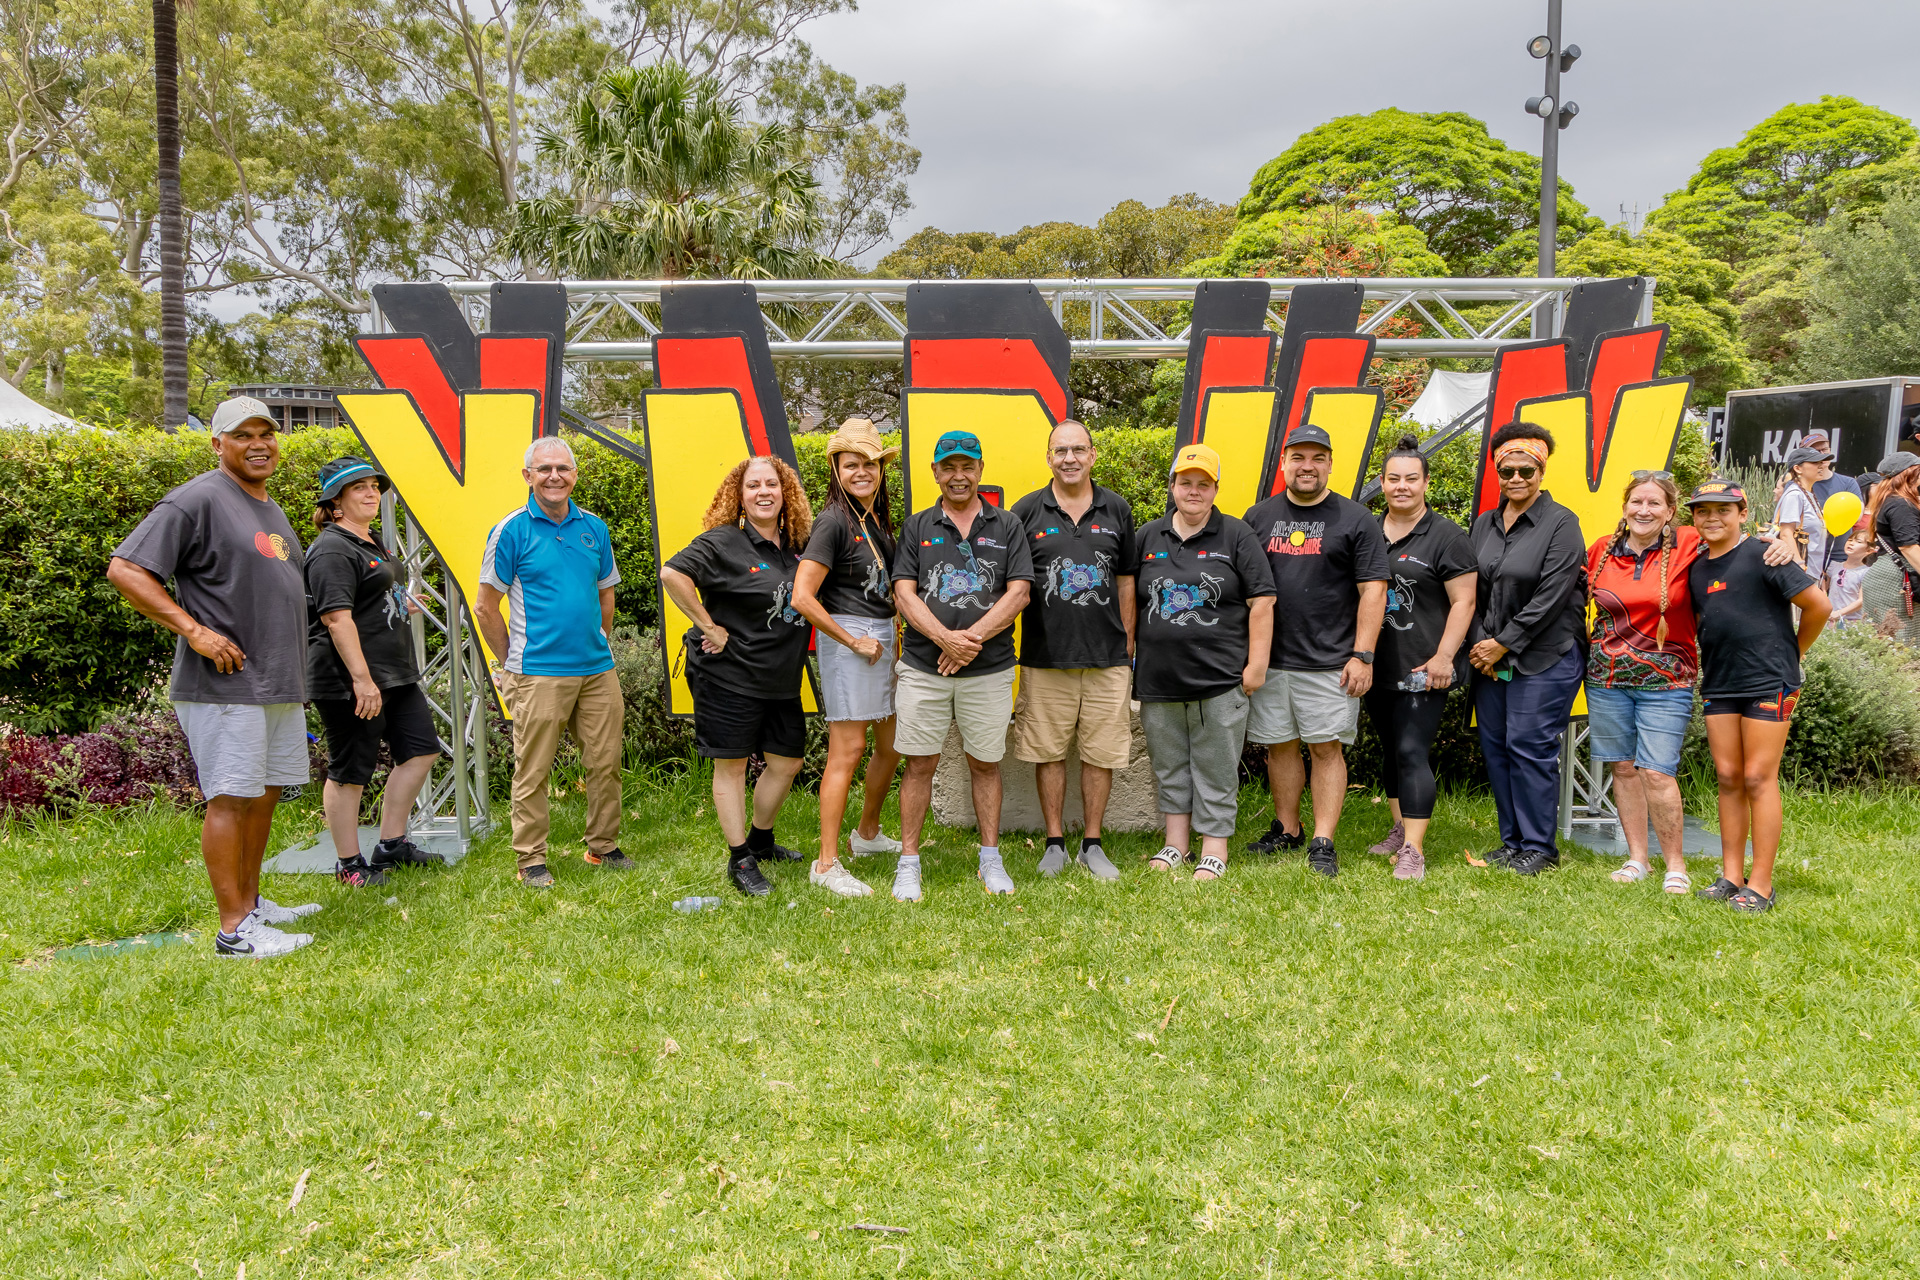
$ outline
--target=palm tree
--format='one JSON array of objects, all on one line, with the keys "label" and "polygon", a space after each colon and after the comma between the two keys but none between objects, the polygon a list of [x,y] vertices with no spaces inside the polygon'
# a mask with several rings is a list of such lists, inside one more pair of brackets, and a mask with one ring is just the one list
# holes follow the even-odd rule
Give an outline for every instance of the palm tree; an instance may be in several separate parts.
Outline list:
[{"label": "palm tree", "polygon": [[684,66],[669,63],[607,71],[576,101],[559,130],[542,130],[536,148],[541,158],[566,173],[571,191],[516,202],[508,245],[529,265],[560,277],[581,279],[806,277],[837,272],[836,265],[810,248],[819,227],[817,180],[796,155],[793,136],[783,125],[747,122],[712,77],[695,77]]},{"label": "palm tree", "polygon": [[152,0],[154,35],[158,198],[157,223],[160,257],[163,424],[171,432],[188,419],[188,348],[184,277],[184,221],[180,181],[180,121],[178,99],[177,10],[175,0]]}]

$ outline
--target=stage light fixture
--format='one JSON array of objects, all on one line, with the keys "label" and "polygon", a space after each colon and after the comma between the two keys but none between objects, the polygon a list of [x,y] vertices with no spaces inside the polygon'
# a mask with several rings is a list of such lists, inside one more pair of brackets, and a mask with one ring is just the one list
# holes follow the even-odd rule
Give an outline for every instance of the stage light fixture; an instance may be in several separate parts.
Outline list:
[{"label": "stage light fixture", "polygon": [[1568,101],[1561,107],[1558,118],[1558,127],[1563,130],[1567,128],[1580,111],[1577,102]]},{"label": "stage light fixture", "polygon": [[1544,120],[1552,116],[1555,109],[1555,103],[1553,98],[1549,96],[1537,96],[1526,99],[1525,110],[1530,114],[1534,114]]},{"label": "stage light fixture", "polygon": [[1540,35],[1533,38],[1528,44],[1527,48],[1530,56],[1536,59],[1542,59],[1547,57],[1553,52],[1553,43],[1550,37],[1546,35]]},{"label": "stage light fixture", "polygon": [[1582,52],[1577,43],[1567,46],[1560,56],[1559,67],[1562,72],[1569,70],[1580,57]]}]

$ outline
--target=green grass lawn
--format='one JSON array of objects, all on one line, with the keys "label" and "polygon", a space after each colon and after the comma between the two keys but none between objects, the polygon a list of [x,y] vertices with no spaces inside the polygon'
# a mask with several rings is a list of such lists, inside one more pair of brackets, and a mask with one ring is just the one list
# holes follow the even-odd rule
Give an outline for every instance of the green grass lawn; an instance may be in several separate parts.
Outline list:
[{"label": "green grass lawn", "polygon": [[[632,782],[628,876],[591,873],[578,858],[578,803],[560,809],[554,892],[521,891],[498,836],[454,869],[355,894],[316,876],[271,879],[270,897],[326,902],[313,947],[274,963],[216,962],[193,821],[167,810],[13,827],[1,840],[0,1275],[97,1277],[470,1276],[1101,1276],[1911,1274],[1919,1268],[1920,1093],[1914,1088],[1919,806],[1913,793],[1792,800],[1777,912],[1760,919],[1606,880],[1611,865],[1579,854],[1533,883],[1461,859],[1493,842],[1489,803],[1444,797],[1424,886],[1401,886],[1361,850],[1385,829],[1385,810],[1356,795],[1342,829],[1343,875],[1311,879],[1300,858],[1242,857],[1212,886],[1146,873],[1149,835],[1112,839],[1123,882],[1038,881],[1024,837],[1006,841],[1018,897],[983,897],[965,833],[940,831],[928,857],[928,901],[910,909],[886,897],[890,857],[853,863],[880,893],[849,904],[809,888],[800,865],[773,868],[774,897],[749,904],[726,889],[705,785]],[[52,946],[185,926],[193,944],[80,962],[50,959]],[[727,896],[721,911],[682,917],[668,904],[693,891]],[[282,812],[282,842],[318,827],[311,804]],[[813,822],[811,797],[795,796],[781,834],[799,838]],[[1248,792],[1242,833],[1263,828],[1262,793]],[[847,1230],[853,1222],[904,1226],[905,1235]]]}]

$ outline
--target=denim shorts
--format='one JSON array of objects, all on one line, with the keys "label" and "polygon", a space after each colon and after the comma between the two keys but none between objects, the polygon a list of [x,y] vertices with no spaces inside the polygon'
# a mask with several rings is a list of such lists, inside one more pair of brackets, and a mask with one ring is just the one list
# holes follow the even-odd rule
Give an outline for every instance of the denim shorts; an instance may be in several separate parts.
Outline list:
[{"label": "denim shorts", "polygon": [[1685,735],[1692,716],[1693,690],[1642,690],[1606,687],[1590,682],[1586,686],[1589,715],[1589,744],[1595,762],[1633,761],[1638,767],[1671,776],[1677,776]]}]

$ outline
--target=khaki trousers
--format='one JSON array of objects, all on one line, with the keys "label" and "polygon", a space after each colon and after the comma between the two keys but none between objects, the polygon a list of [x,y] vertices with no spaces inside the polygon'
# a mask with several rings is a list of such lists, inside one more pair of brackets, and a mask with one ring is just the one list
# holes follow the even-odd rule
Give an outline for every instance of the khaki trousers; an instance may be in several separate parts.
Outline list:
[{"label": "khaki trousers", "polygon": [[502,694],[512,712],[515,767],[511,792],[512,843],[519,869],[545,863],[550,820],[548,790],[554,759],[563,729],[569,731],[578,743],[586,773],[588,807],[585,842],[589,851],[600,856],[618,847],[622,797],[620,770],[625,707],[616,673],[610,671],[586,677],[544,676],[506,673]]}]

